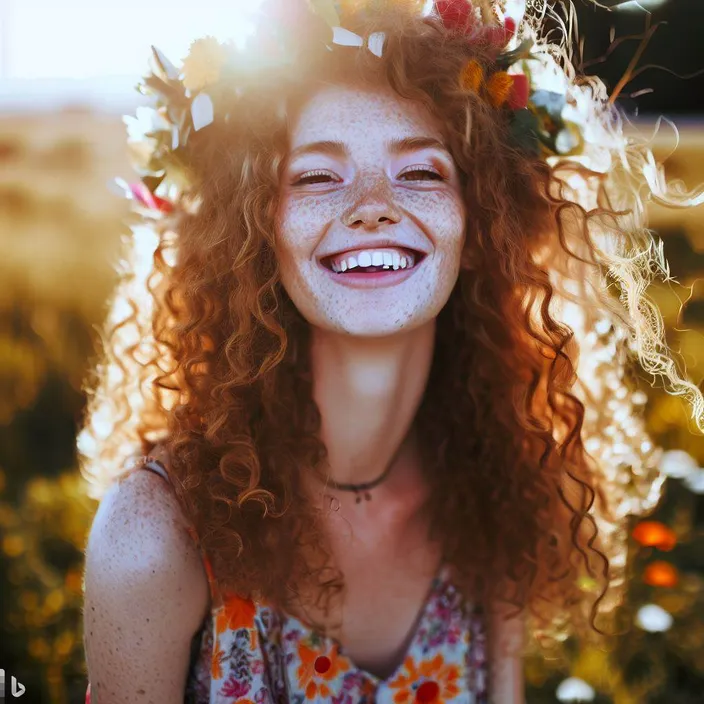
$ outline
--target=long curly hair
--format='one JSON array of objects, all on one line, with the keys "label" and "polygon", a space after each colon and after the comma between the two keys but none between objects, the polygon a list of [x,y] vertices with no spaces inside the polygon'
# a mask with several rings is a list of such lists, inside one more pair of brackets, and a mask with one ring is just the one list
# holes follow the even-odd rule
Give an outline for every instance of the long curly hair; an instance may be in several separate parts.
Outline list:
[{"label": "long curly hair", "polygon": [[230,120],[194,134],[188,186],[170,218],[134,224],[103,333],[101,356],[87,384],[89,402],[78,444],[85,476],[96,499],[125,471],[125,460],[161,444],[168,450],[175,493],[207,556],[221,592],[258,597],[286,608],[292,596],[312,589],[325,604],[344,590],[318,512],[304,497],[301,473],[320,470],[327,451],[319,436],[320,413],[313,399],[308,352],[310,329],[281,286],[275,250],[279,175],[287,150],[290,124],[301,104],[322,85],[355,81],[388,85],[401,96],[419,102],[442,121],[461,178],[468,219],[459,279],[438,319],[432,370],[417,416],[423,463],[431,488],[427,506],[432,536],[442,541],[446,561],[456,568],[462,589],[481,603],[502,602],[527,611],[532,634],[550,642],[572,632],[585,637],[603,632],[595,619],[611,614],[623,595],[628,516],[648,513],[657,503],[663,479],[657,468],[658,452],[645,434],[636,391],[637,366],[664,381],[667,390],[690,399],[698,426],[704,430],[704,398],[676,366],[665,342],[662,317],[645,293],[653,278],[669,278],[661,244],[646,227],[645,205],[649,198],[675,207],[694,203],[695,195],[670,189],[645,139],[626,135],[626,119],[595,77],[577,76],[571,64],[569,15],[552,14],[550,39],[545,38],[549,7],[543,1],[530,4],[519,31],[535,37],[541,70],[562,85],[589,135],[581,158],[534,158],[517,148],[499,111],[458,86],[457,76],[469,57],[489,66],[492,55],[445,30],[438,17],[408,12],[408,2],[378,3],[345,26],[361,35],[383,30],[388,38],[382,58],[355,48],[306,46],[294,64],[252,68],[251,90],[239,98]]}]

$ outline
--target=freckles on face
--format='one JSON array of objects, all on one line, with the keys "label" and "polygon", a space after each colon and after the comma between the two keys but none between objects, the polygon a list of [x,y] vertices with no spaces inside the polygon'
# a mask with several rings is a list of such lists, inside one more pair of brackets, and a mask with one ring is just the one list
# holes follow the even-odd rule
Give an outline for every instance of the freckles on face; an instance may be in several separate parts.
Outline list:
[{"label": "freckles on face", "polygon": [[[301,313],[312,325],[358,335],[383,335],[421,325],[439,314],[456,282],[465,231],[465,213],[457,168],[443,143],[442,129],[422,105],[399,98],[391,89],[332,86],[320,90],[303,106],[291,131],[289,153],[282,175],[276,237],[282,284]],[[404,277],[387,276],[358,288],[351,284],[351,273],[333,273],[320,262],[328,255],[395,247],[416,251],[421,259]]]}]

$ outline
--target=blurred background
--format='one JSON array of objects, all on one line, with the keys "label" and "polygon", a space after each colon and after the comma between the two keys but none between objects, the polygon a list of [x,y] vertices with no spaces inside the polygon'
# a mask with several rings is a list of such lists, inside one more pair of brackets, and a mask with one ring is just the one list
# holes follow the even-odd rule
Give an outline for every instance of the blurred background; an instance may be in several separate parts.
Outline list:
[{"label": "blurred background", "polygon": [[[152,43],[176,62],[184,57],[191,39],[208,33],[223,38],[250,31],[241,10],[257,0],[150,1],[0,0],[0,668],[5,670],[8,699],[11,675],[27,688],[22,701],[60,704],[84,702],[87,681],[81,631],[83,549],[97,502],[89,499],[77,468],[75,437],[85,401],[82,385],[98,346],[96,328],[102,321],[126,227],[127,203],[110,189],[114,177],[130,178],[122,114],[132,114],[142,99],[133,88],[146,67]],[[691,704],[704,702],[704,439],[694,433],[685,404],[655,389],[643,377],[644,411],[653,440],[665,450],[661,466],[667,475],[663,498],[653,515],[632,522],[629,595],[621,614],[626,633],[610,653],[568,642],[559,658],[533,657],[526,661],[527,702],[581,701],[623,704]],[[639,46],[644,50],[618,100],[638,130],[650,135],[659,116],[666,116],[656,139],[656,156],[665,160],[668,179],[682,179],[689,189],[704,184],[704,6],[703,0],[639,0],[608,10],[582,0],[577,0],[579,26],[585,42],[575,61],[586,73],[600,75],[611,90],[620,82]],[[666,316],[668,340],[697,385],[704,379],[704,208],[672,211],[652,207],[650,225],[664,240],[674,282],[651,290]],[[641,42],[646,30],[660,24],[646,45]]]}]

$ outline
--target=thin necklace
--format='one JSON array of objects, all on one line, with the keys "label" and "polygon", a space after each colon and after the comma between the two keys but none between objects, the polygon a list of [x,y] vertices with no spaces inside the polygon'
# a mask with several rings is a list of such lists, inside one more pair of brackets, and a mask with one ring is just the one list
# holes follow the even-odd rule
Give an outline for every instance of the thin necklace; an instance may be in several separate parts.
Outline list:
[{"label": "thin necklace", "polygon": [[356,494],[355,503],[360,504],[363,496],[365,500],[370,501],[372,497],[370,490],[374,488],[384,481],[388,477],[403,446],[402,442],[387,467],[379,477],[371,481],[357,484],[351,483],[337,483],[333,478],[328,477],[329,486],[336,490],[345,491],[351,491]]}]

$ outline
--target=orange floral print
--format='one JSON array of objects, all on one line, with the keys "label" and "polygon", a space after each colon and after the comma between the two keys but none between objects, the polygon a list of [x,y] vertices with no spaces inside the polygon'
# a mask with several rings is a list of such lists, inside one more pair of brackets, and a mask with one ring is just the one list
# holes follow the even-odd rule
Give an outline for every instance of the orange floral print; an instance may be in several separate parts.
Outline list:
[{"label": "orange floral print", "polygon": [[457,696],[460,690],[459,684],[460,672],[459,666],[455,664],[445,664],[442,653],[438,653],[433,659],[418,663],[409,655],[404,662],[404,666],[401,672],[389,685],[394,692],[394,704],[412,704],[415,700],[415,691],[412,686],[426,680],[431,680],[438,684],[439,689],[438,694],[432,704],[442,704]]},{"label": "orange floral print", "polygon": [[220,679],[222,676],[222,670],[221,663],[225,655],[224,651],[220,647],[219,641],[216,636],[213,650],[211,664],[211,676],[215,679]]},{"label": "orange floral print", "polygon": [[328,683],[337,679],[341,673],[346,672],[352,668],[349,660],[338,653],[337,645],[333,645],[332,650],[325,656],[327,668],[323,673],[317,670],[315,665],[317,658],[324,655],[301,642],[298,643],[298,652],[300,663],[297,673],[299,687],[305,691],[306,699],[311,700],[321,696],[326,699],[332,695]]},{"label": "orange floral print", "polygon": [[236,630],[242,628],[246,628],[250,630],[252,635],[251,647],[254,648],[256,644],[256,630],[255,625],[256,605],[251,599],[247,599],[234,595],[229,595],[217,612],[215,632],[216,636],[221,634],[229,630]]}]

